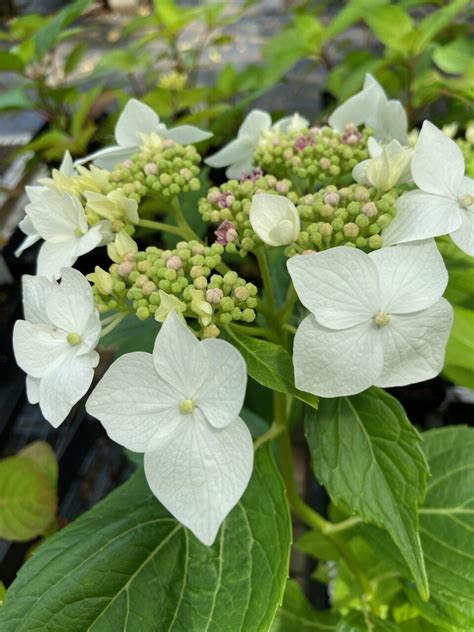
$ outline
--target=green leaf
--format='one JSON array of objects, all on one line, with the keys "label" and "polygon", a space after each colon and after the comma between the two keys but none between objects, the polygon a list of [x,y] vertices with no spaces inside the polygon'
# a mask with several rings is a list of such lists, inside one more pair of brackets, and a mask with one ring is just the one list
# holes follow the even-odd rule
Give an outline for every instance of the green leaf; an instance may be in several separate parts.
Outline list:
[{"label": "green leaf", "polygon": [[41,59],[45,53],[56,45],[61,38],[62,33],[64,33],[65,27],[73,21],[85,10],[92,0],[77,0],[66,7],[59,12],[41,28],[37,31],[33,38],[35,45],[35,55],[37,59]]},{"label": "green leaf", "polygon": [[416,39],[416,46],[415,53],[418,54],[424,50],[442,30],[452,25],[453,20],[458,13],[460,13],[469,2],[469,0],[451,0],[442,8],[431,13],[419,23],[418,28],[420,36]]},{"label": "green leaf", "polygon": [[300,391],[295,387],[293,365],[291,355],[281,346],[271,342],[258,339],[242,334],[237,335],[228,327],[227,332],[231,342],[239,351],[246,361],[248,373],[255,381],[267,388],[294,396],[315,409],[318,405],[318,398],[313,395]]},{"label": "green leaf", "polygon": [[58,463],[54,451],[48,442],[38,440],[29,444],[18,453],[18,456],[26,457],[36,463],[48,480],[53,492],[56,491],[58,479]]},{"label": "green leaf", "polygon": [[0,111],[5,110],[29,109],[35,107],[35,105],[23,88],[17,87],[0,93]]},{"label": "green leaf", "polygon": [[399,632],[400,630],[398,626],[389,620],[384,620],[372,614],[367,615],[367,619],[361,612],[351,612],[340,622],[337,628],[337,632],[366,632],[368,629],[372,632]]},{"label": "green leaf", "polygon": [[5,72],[16,72],[21,73],[24,69],[24,64],[21,58],[17,55],[8,51],[4,50],[0,50],[0,71]]},{"label": "green leaf", "polygon": [[445,292],[445,298],[455,305],[459,305],[467,308],[474,309],[474,286],[472,280],[474,276],[474,257],[467,255],[458,248],[450,238],[438,238],[437,241],[438,248],[443,256],[449,275],[448,287]]},{"label": "green leaf", "polygon": [[40,465],[26,456],[13,456],[0,461],[0,538],[15,541],[28,541],[42,534],[53,520],[55,516],[57,502],[55,493],[47,476]]},{"label": "green leaf", "polygon": [[149,490],[142,470],[137,471],[130,480],[73,523],[46,541],[22,568],[9,590],[4,606],[0,611],[0,629],[4,632],[16,632],[22,629],[32,632],[52,632],[60,630],[70,632],[110,632],[118,630],[153,632],[168,630],[206,630],[210,632],[267,631],[281,602],[288,572],[291,526],[283,485],[269,448],[258,450],[253,476],[243,498],[226,519],[213,546],[205,547],[163,508]]},{"label": "green leaf", "polygon": [[6,591],[4,584],[0,581],[0,608],[3,604],[5,599]]},{"label": "green leaf", "polygon": [[289,579],[286,586],[283,604],[278,610],[270,632],[301,632],[324,631],[336,630],[337,617],[329,612],[319,612],[315,610],[307,600],[298,582],[294,580]]},{"label": "green leaf", "polygon": [[159,330],[159,324],[151,318],[144,321],[137,318],[135,314],[130,314],[123,320],[108,334],[100,339],[100,347],[114,346],[116,350],[115,358],[129,352],[136,351],[152,352],[154,343]]},{"label": "green leaf", "polygon": [[372,11],[378,7],[383,6],[388,4],[388,0],[351,0],[337,13],[325,29],[323,35],[325,43],[343,32],[355,23],[361,20]]},{"label": "green leaf", "polygon": [[474,49],[472,41],[466,37],[459,37],[443,45],[438,45],[435,49],[432,58],[434,62],[443,72],[455,74],[461,74],[466,70],[469,63],[474,55]]},{"label": "green leaf", "polygon": [[74,46],[71,51],[66,58],[64,65],[64,71],[65,75],[68,75],[74,71],[77,67],[87,50],[87,46],[84,42],[80,42]]},{"label": "green leaf", "polygon": [[394,5],[387,5],[376,9],[367,13],[365,20],[375,35],[385,46],[405,51],[403,44],[403,37],[413,31],[414,26],[411,17],[401,7]]},{"label": "green leaf", "polygon": [[318,412],[308,409],[305,421],[306,434],[312,458],[315,475],[325,487],[335,503],[341,503],[366,521],[385,528],[400,550],[413,575],[419,591],[424,599],[428,598],[428,585],[418,531],[417,508],[425,493],[428,468],[420,444],[420,435],[410,423],[401,405],[392,397],[380,389],[372,388],[356,396],[331,399],[321,399]]},{"label": "green leaf", "polygon": [[455,306],[454,309],[454,323],[446,350],[445,364],[443,372],[447,378],[455,383],[474,390],[474,311]]}]

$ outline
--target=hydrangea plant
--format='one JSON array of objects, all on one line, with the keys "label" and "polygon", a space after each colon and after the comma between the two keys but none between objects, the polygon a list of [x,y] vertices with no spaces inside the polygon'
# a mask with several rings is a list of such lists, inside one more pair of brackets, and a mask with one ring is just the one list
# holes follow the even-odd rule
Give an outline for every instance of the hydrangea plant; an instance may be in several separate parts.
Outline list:
[{"label": "hydrangea plant", "polygon": [[[383,389],[426,381],[442,371],[453,321],[453,307],[443,296],[449,280],[446,242],[433,239],[450,234],[459,259],[474,254],[474,182],[464,175],[464,157],[459,145],[426,120],[414,148],[408,145],[407,120],[401,102],[389,100],[375,78],[367,76],[363,89],[332,113],[326,125],[311,124],[296,113],[273,124],[269,113],[251,110],[233,141],[204,161],[213,168],[226,167],[230,180],[196,194],[207,180],[196,144],[209,139],[210,133],[187,126],[168,129],[152,109],[132,98],[115,126],[115,144],[75,164],[67,154],[59,170],[29,189],[22,250],[42,238],[37,277],[23,277],[24,319],[16,323],[13,343],[18,364],[27,374],[28,398],[56,428],[89,389],[85,409],[102,424],[111,439],[136,455],[137,471],[128,482],[37,550],[8,591],[0,616],[1,630],[181,631],[404,630],[470,630],[474,625],[471,576],[463,565],[473,513],[464,476],[473,434],[464,429],[428,433],[425,443],[395,398]],[[292,540],[290,510],[309,527],[297,546],[320,560],[316,578],[329,584],[331,607],[326,613],[314,611],[295,582],[287,579]],[[321,516],[303,498],[296,479],[291,433],[303,418],[314,472],[332,499],[329,516]],[[105,247],[109,261],[83,275],[72,267],[84,253]],[[119,356],[97,381],[93,381],[101,344],[115,344]],[[450,568],[445,582],[440,567]]]}]

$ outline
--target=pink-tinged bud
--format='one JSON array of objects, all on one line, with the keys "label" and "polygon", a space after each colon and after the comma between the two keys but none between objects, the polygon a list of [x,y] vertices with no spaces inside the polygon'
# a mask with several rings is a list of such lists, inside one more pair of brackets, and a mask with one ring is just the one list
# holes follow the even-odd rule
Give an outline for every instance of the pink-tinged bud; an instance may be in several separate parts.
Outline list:
[{"label": "pink-tinged bud", "polygon": [[320,166],[323,170],[327,170],[330,168],[331,164],[330,160],[328,158],[322,157],[319,162]]},{"label": "pink-tinged bud", "polygon": [[311,138],[305,137],[302,136],[295,141],[294,146],[298,151],[302,151],[306,147],[313,144],[313,142]]},{"label": "pink-tinged bud", "polygon": [[351,189],[348,187],[344,187],[338,190],[340,197],[344,198],[348,198],[351,193]]},{"label": "pink-tinged bud", "polygon": [[220,195],[220,197],[218,201],[218,206],[221,208],[231,208],[232,204],[235,202],[235,198],[233,194],[229,192],[225,192]]},{"label": "pink-tinged bud", "polygon": [[274,146],[279,146],[281,143],[279,138],[278,137],[274,137],[272,140],[273,147]]},{"label": "pink-tinged bud", "polygon": [[133,161],[129,159],[127,159],[122,163],[122,167],[126,169],[131,169],[134,165]]},{"label": "pink-tinged bud", "polygon": [[308,249],[304,250],[302,254],[305,255],[315,254],[314,253],[315,251],[313,250]]},{"label": "pink-tinged bud", "polygon": [[193,178],[193,174],[190,169],[186,168],[182,168],[181,170],[180,168],[179,174],[187,181],[191,180]]},{"label": "pink-tinged bud", "polygon": [[206,301],[212,305],[216,305],[220,303],[220,301],[223,297],[223,292],[221,289],[217,288],[211,288],[213,289],[208,289],[206,293]]},{"label": "pink-tinged bud", "polygon": [[150,296],[157,288],[157,287],[153,281],[148,281],[144,283],[142,287],[142,291],[145,296]]},{"label": "pink-tinged bud", "polygon": [[182,266],[182,261],[179,256],[174,255],[176,256],[171,256],[166,262],[166,267],[169,269],[177,271],[181,270]]},{"label": "pink-tinged bud", "polygon": [[326,204],[325,204],[320,208],[320,213],[323,218],[331,218],[334,214],[335,211],[333,206]]},{"label": "pink-tinged bud", "polygon": [[285,194],[289,192],[290,187],[290,183],[286,181],[278,181],[275,186],[276,191],[280,194],[286,195]]},{"label": "pink-tinged bud", "polygon": [[361,210],[367,217],[371,218],[376,216],[378,212],[378,210],[376,204],[372,202],[367,202],[362,206]]},{"label": "pink-tinged bud", "polygon": [[144,173],[148,176],[150,176],[157,175],[159,170],[157,165],[154,163],[147,163],[144,167]]},{"label": "pink-tinged bud", "polygon": [[214,324],[211,324],[203,328],[202,332],[203,336],[204,339],[215,338],[219,336],[220,332],[219,328]]},{"label": "pink-tinged bud", "polygon": [[345,224],[343,228],[343,232],[345,236],[350,238],[357,237],[360,231],[359,226],[357,226],[357,224],[351,222],[346,224]]},{"label": "pink-tinged bud", "polygon": [[321,128],[317,126],[314,126],[309,129],[311,135],[316,136],[320,135],[321,133]]},{"label": "pink-tinged bud", "polygon": [[369,198],[369,191],[364,187],[358,187],[354,193],[354,199],[359,202],[367,202]]},{"label": "pink-tinged bud", "polygon": [[134,262],[135,260],[136,253],[132,252],[126,252],[125,254],[124,252],[123,259],[125,261]]},{"label": "pink-tinged bud", "polygon": [[174,147],[175,146],[175,142],[170,139],[165,139],[162,144],[163,149],[169,149]]},{"label": "pink-tinged bud", "polygon": [[301,198],[301,203],[305,205],[312,205],[314,202],[314,197],[312,194],[308,194]]},{"label": "pink-tinged bud", "polygon": [[240,177],[240,181],[241,183],[247,181],[255,182],[264,175],[263,170],[257,167],[245,173]]},{"label": "pink-tinged bud", "polygon": [[332,225],[328,223],[324,223],[320,226],[319,230],[320,234],[324,237],[329,237],[332,235],[333,231]]},{"label": "pink-tinged bud", "polygon": [[199,255],[203,254],[205,247],[204,249],[204,245],[200,244],[194,244],[191,249],[193,255]]},{"label": "pink-tinged bud", "polygon": [[128,261],[124,261],[118,265],[117,270],[118,274],[123,277],[126,277],[132,272],[134,267],[132,262]]},{"label": "pink-tinged bud", "polygon": [[340,197],[337,193],[333,192],[328,192],[324,195],[323,199],[324,203],[333,207],[337,207],[340,201]]},{"label": "pink-tinged bud", "polygon": [[294,154],[292,149],[288,148],[283,151],[283,158],[286,160],[288,160],[292,158]]},{"label": "pink-tinged bud", "polygon": [[142,274],[138,276],[135,282],[136,286],[140,288],[141,288],[148,282],[148,278],[146,275]]},{"label": "pink-tinged bud", "polygon": [[221,194],[219,190],[215,189],[208,192],[207,199],[211,204],[215,204],[219,201]]},{"label": "pink-tinged bud", "polygon": [[217,229],[214,233],[216,237],[216,242],[221,245],[226,245],[229,243],[233,242],[238,238],[238,234],[233,223],[225,219]]},{"label": "pink-tinged bud", "polygon": [[345,125],[343,136],[342,134],[342,142],[345,144],[354,145],[359,143],[362,137],[362,135],[356,126],[352,123]]},{"label": "pink-tinged bud", "polygon": [[247,288],[246,287],[238,286],[234,291],[234,296],[237,301],[241,302],[246,301],[249,297],[249,292]]}]

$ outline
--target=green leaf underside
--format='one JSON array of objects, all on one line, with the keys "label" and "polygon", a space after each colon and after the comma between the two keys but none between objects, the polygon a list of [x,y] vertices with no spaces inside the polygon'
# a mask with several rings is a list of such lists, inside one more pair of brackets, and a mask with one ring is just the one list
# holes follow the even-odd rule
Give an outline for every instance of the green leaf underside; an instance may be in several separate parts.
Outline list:
[{"label": "green leaf underside", "polygon": [[[420,534],[430,586],[431,597],[429,603],[423,603],[411,585],[407,584],[406,589],[409,597],[427,619],[440,626],[442,630],[471,632],[474,627],[474,429],[460,426],[433,430],[423,434],[423,447],[432,475],[428,482],[427,494],[419,513],[420,525]],[[410,575],[393,544],[379,529],[363,526],[362,533],[377,553],[387,559],[396,570],[408,579]]]},{"label": "green leaf underside", "polygon": [[253,477],[245,495],[224,522],[212,547],[204,546],[166,511],[152,495],[141,470],[122,486],[71,525],[42,545],[22,569],[9,590],[4,606],[0,611],[0,629],[4,632],[83,632],[87,630],[91,632],[180,632],[265,631],[269,629],[277,607],[281,602],[288,569],[291,530],[289,514],[282,483],[269,448],[258,451]]},{"label": "green leaf underside", "polygon": [[318,412],[308,409],[305,422],[306,434],[312,457],[315,475],[325,487],[335,503],[340,503],[365,521],[386,529],[398,547],[409,568],[423,599],[428,597],[428,585],[418,531],[417,505],[425,494],[427,469],[426,461],[420,446],[420,435],[408,420],[400,404],[391,396],[379,389],[372,388],[356,396],[321,400]]},{"label": "green leaf underside", "polygon": [[49,479],[40,466],[27,456],[14,456],[0,461],[0,538],[15,541],[28,541],[42,534],[53,520],[56,512],[56,495]]},{"label": "green leaf underside", "polygon": [[474,311],[457,306],[454,307],[454,315],[455,313],[453,328],[447,346],[445,364],[443,371],[446,377],[456,383],[469,388],[474,389]]},{"label": "green leaf underside", "polygon": [[271,632],[301,632],[324,631],[336,631],[337,616],[327,612],[319,612],[315,610],[307,600],[300,586],[296,580],[289,579],[286,586],[284,598],[282,606],[278,610],[275,619],[271,628]]},{"label": "green leaf underside", "polygon": [[228,330],[230,340],[245,359],[249,375],[260,384],[267,388],[294,396],[315,409],[318,405],[318,398],[311,394],[302,392],[295,387],[293,367],[291,355],[279,345],[266,341],[254,338],[241,334],[237,335]]}]

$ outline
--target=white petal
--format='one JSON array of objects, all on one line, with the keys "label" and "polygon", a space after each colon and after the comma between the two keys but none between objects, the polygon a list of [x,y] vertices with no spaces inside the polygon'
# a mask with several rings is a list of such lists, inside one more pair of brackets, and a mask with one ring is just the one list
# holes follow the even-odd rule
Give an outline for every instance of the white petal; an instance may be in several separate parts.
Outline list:
[{"label": "white petal", "polygon": [[35,378],[29,375],[26,376],[26,381],[27,399],[31,404],[35,404],[39,403],[39,398],[40,378]]},{"label": "white petal", "polygon": [[418,187],[428,193],[450,197],[456,199],[459,194],[464,175],[465,166],[462,152],[458,145],[430,122],[425,120],[420,133],[414,151],[412,161],[412,170],[413,178]]},{"label": "white petal", "polygon": [[251,171],[254,167],[253,162],[253,150],[252,154],[245,157],[241,160],[235,163],[226,169],[226,175],[228,179],[240,179],[244,175]]},{"label": "white petal", "polygon": [[450,233],[451,238],[458,247],[468,255],[474,256],[474,206],[469,209],[461,210],[462,216],[462,222],[460,228],[455,231]]},{"label": "white petal", "polygon": [[87,412],[100,420],[110,438],[126,448],[143,453],[158,429],[180,418],[179,407],[181,396],[157,375],[151,353],[133,352],[122,356],[111,365],[88,399],[86,406]]},{"label": "white petal", "polygon": [[239,417],[225,428],[217,429],[210,425],[197,410],[193,418],[183,420],[175,427],[174,432],[158,433],[145,454],[144,464],[146,477],[151,489],[158,499],[170,512],[173,516],[191,530],[202,543],[209,546],[213,543],[222,522],[244,493],[251,475],[253,463],[253,447],[250,433],[244,422]]},{"label": "white petal", "polygon": [[139,134],[151,134],[157,131],[157,128],[160,121],[159,117],[153,109],[146,105],[135,99],[130,99],[121,114],[117,122],[115,129],[115,138],[118,145],[124,147],[132,147],[140,144],[140,138]]},{"label": "white petal", "polygon": [[102,169],[113,170],[115,166],[129,158],[134,153],[138,150],[138,144],[134,145],[136,146],[128,147],[114,146],[102,149],[74,162],[75,166],[81,165],[88,162],[93,162],[95,166],[102,168]]},{"label": "white petal", "polygon": [[313,315],[308,315],[300,325],[294,338],[293,358],[295,370],[295,384],[300,389],[324,397],[334,397],[359,393],[374,384],[382,371],[383,361],[382,344],[378,329],[372,320],[341,330],[333,330],[324,327],[317,322]]},{"label": "white petal", "polygon": [[232,345],[222,340],[208,339],[201,342],[206,351],[208,367],[205,380],[196,392],[195,397],[195,404],[203,413],[209,423],[217,428],[222,428],[235,420],[242,408],[245,394],[247,379],[247,371],[245,361],[239,352]]},{"label": "white petal", "polygon": [[453,309],[446,299],[441,298],[437,303],[425,310],[411,314],[394,315],[386,326],[381,328],[384,359],[383,371],[375,382],[377,386],[384,387],[401,386],[430,379],[436,376],[441,370],[443,366],[446,346],[452,326],[453,316]]},{"label": "white petal", "polygon": [[48,370],[42,378],[40,383],[39,402],[41,410],[46,419],[55,427],[59,426],[67,416],[72,408],[88,390],[94,375],[94,367],[98,365],[99,355],[94,351],[86,355],[78,356],[69,354],[63,362]]},{"label": "white petal", "polygon": [[75,247],[75,255],[80,256],[95,249],[96,247],[100,245],[103,239],[103,230],[105,222],[100,222],[99,224],[95,225],[91,228],[85,234],[78,238]]},{"label": "white petal", "polygon": [[407,116],[404,108],[400,101],[396,100],[390,100],[385,102],[380,101],[379,106],[379,111],[378,120],[374,130],[375,134],[379,139],[387,141],[394,139],[398,140],[403,146],[408,144],[407,128],[408,126]]},{"label": "white petal", "polygon": [[210,157],[206,158],[205,163],[210,166],[215,168],[219,168],[231,165],[245,159],[249,159],[251,164],[255,147],[251,142],[245,139],[235,139],[225,146],[219,151]]},{"label": "white petal", "polygon": [[60,174],[70,177],[75,175],[75,171],[73,161],[70,152],[66,150],[62,161],[59,170]]},{"label": "white petal", "polygon": [[359,250],[341,246],[317,253],[292,257],[287,264],[289,272],[300,300],[316,317],[319,323],[331,329],[339,329],[349,327],[366,321],[374,316],[380,308],[380,294],[377,268],[368,255]]},{"label": "white petal", "polygon": [[156,339],[153,352],[153,360],[156,371],[160,377],[177,390],[184,399],[192,399],[198,388],[206,377],[207,359],[207,354],[204,348],[186,324],[182,322],[174,310],[169,313],[161,327]]},{"label": "white petal", "polygon": [[271,128],[271,117],[267,112],[260,110],[254,109],[247,115],[239,129],[238,134],[238,138],[248,138],[256,145],[259,140],[261,131]]},{"label": "white petal", "polygon": [[458,228],[462,221],[462,212],[458,204],[450,198],[430,194],[417,190],[406,193],[399,198],[396,203],[397,214],[390,224],[382,233],[385,245],[422,240],[450,233]]},{"label": "white petal", "polygon": [[361,184],[370,184],[367,175],[368,168],[373,160],[369,159],[366,159],[357,164],[353,169],[352,174],[353,179],[357,182]]},{"label": "white petal", "polygon": [[[358,126],[363,123],[367,123],[369,119],[373,121],[378,112],[379,102],[381,98],[381,89],[379,85],[375,83],[367,86],[361,91],[352,96],[340,106],[335,109],[328,120],[330,126],[337,131],[342,132],[347,124],[352,123]],[[382,90],[382,98],[385,98],[383,92]]]},{"label": "white petal", "polygon": [[23,252],[30,247],[39,241],[41,238],[38,233],[33,235],[30,235],[25,238],[20,245],[15,251],[14,253],[16,257],[20,257]]},{"label": "white petal", "polygon": [[272,129],[280,132],[285,134],[287,133],[296,132],[306,128],[309,126],[309,121],[297,113],[281,118],[276,123],[272,125]]},{"label": "white petal", "polygon": [[68,333],[72,332],[82,335],[89,321],[91,314],[95,312],[95,303],[93,297],[91,286],[85,277],[78,271],[72,268],[62,269],[62,279],[60,284],[55,284],[52,288],[46,308],[47,313],[50,320],[56,327]]},{"label": "white petal", "polygon": [[77,228],[81,229],[82,233],[87,231],[87,221],[85,215],[84,209],[78,197],[67,194],[61,194],[51,190],[49,197],[41,202],[28,204],[26,208],[28,214],[35,228],[44,240],[62,240],[70,237],[74,235]]},{"label": "white petal", "polygon": [[298,212],[294,204],[285,196],[261,193],[253,196],[249,216],[252,227],[256,234],[268,245],[275,246],[286,245],[296,240],[300,231],[300,220]]},{"label": "white petal", "polygon": [[197,143],[211,138],[213,134],[190,125],[183,125],[167,130],[166,137],[181,145],[185,145]]},{"label": "white petal", "polygon": [[33,324],[41,323],[49,325],[50,321],[46,312],[46,302],[54,286],[52,282],[45,277],[37,276],[25,275],[22,278],[23,294],[23,307],[25,319]]},{"label": "white petal", "polygon": [[73,237],[60,243],[45,242],[41,247],[38,255],[37,266],[37,275],[44,276],[50,279],[59,279],[61,274],[61,269],[69,267],[73,265],[77,259],[75,252],[77,238]]},{"label": "white petal", "polygon": [[21,369],[34,377],[42,377],[49,368],[60,363],[69,352],[71,348],[68,344],[63,336],[58,335],[43,325],[37,324],[33,324],[23,320],[17,320],[14,327],[13,338],[13,345],[16,360]]},{"label": "white petal", "polygon": [[380,309],[389,314],[415,312],[431,306],[441,298],[448,281],[448,273],[443,260],[433,239],[426,241],[400,245],[371,252],[369,256],[378,269],[380,281],[381,302]]}]

